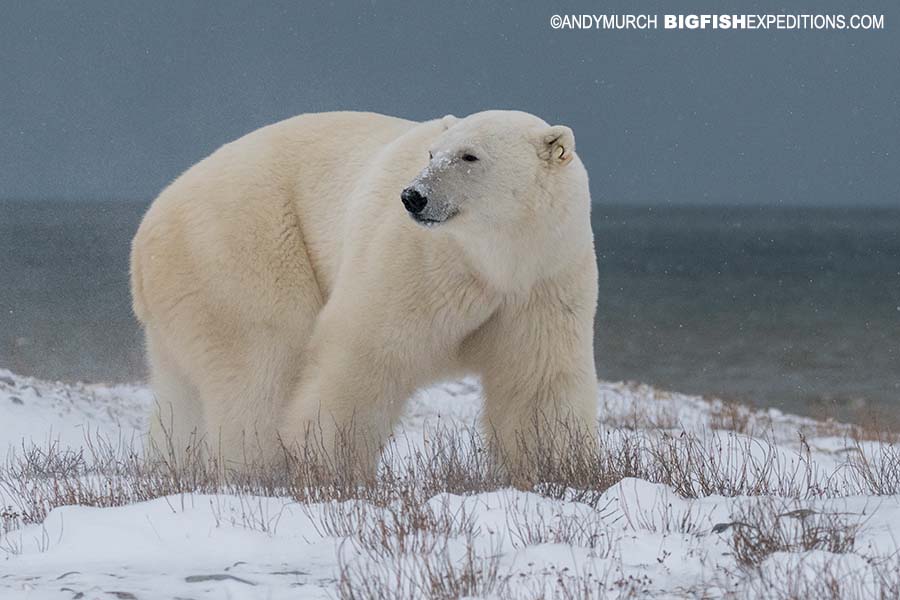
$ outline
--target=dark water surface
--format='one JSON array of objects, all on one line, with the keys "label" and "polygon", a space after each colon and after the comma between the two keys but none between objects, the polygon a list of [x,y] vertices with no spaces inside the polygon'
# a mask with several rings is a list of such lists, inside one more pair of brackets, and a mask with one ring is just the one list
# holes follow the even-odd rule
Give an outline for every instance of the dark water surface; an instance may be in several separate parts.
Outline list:
[{"label": "dark water surface", "polygon": [[716,395],[816,415],[833,414],[846,419],[874,404],[888,413],[900,410],[900,211],[860,209],[770,209],[697,208],[596,210],[594,223],[601,274],[600,302],[596,341],[599,370],[605,377],[643,380],[682,391]]},{"label": "dark water surface", "polygon": [[[685,392],[717,395],[810,414],[834,414],[845,418],[873,406],[900,413],[900,210],[866,209],[691,208],[630,208],[597,206],[593,217],[600,270],[600,297],[596,336],[598,371],[603,378],[638,380]],[[45,378],[117,381],[139,379],[144,375],[139,329],[131,316],[128,286],[128,248],[146,203],[0,201],[0,367]]]}]

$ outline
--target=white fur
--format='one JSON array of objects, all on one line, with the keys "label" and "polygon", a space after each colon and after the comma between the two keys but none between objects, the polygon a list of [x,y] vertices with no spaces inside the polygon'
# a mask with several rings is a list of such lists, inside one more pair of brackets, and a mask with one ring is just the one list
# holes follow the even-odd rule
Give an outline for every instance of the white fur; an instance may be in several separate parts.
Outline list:
[{"label": "white fur", "polygon": [[[486,426],[497,447],[514,461],[522,455],[519,442],[534,436],[535,410],[563,411],[593,432],[596,416],[596,381],[592,346],[597,277],[590,226],[588,177],[575,152],[572,131],[521,112],[490,111],[459,119],[449,116],[422,124],[369,113],[331,113],[303,115],[266,127],[226,145],[187,171],[165,190],[150,208],[132,244],[133,309],[145,327],[152,382],[161,409],[151,434],[161,444],[164,429],[180,452],[194,431],[233,461],[246,460],[248,452],[278,453],[279,441],[300,443],[311,422],[331,447],[336,431],[353,423],[354,436],[374,449],[391,430],[412,392],[433,382],[471,372],[482,376]],[[432,228],[415,223],[401,204],[400,192],[411,184],[426,193],[435,216],[455,215]],[[460,160],[462,152],[478,156],[476,163]]]}]

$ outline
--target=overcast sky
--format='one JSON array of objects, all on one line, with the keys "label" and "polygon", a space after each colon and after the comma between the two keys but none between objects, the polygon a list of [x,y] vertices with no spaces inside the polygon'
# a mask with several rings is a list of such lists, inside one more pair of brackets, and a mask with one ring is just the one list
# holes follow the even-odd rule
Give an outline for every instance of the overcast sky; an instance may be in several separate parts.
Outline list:
[{"label": "overcast sky", "polygon": [[[172,178],[223,143],[263,125],[298,113],[342,109],[371,110],[419,120],[492,108],[517,108],[574,128],[579,151],[590,172],[594,201],[612,204],[673,204],[900,205],[900,2],[813,2],[802,10],[797,2],[642,3],[565,2],[513,2],[500,6],[450,2],[397,4],[378,2],[140,2],[21,2],[4,5],[0,34],[0,198],[92,198],[151,199]],[[884,13],[885,31],[623,31],[556,31],[549,26],[553,13],[638,13],[705,12]]]}]

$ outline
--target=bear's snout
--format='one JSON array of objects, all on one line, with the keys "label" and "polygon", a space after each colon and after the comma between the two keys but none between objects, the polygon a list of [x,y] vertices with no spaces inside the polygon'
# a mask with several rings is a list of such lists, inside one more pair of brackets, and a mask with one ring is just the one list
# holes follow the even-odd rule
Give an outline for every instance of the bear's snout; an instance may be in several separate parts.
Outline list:
[{"label": "bear's snout", "polygon": [[401,194],[402,201],[407,211],[413,214],[418,214],[424,209],[428,201],[427,197],[423,196],[419,191],[412,187],[408,187],[403,190]]}]

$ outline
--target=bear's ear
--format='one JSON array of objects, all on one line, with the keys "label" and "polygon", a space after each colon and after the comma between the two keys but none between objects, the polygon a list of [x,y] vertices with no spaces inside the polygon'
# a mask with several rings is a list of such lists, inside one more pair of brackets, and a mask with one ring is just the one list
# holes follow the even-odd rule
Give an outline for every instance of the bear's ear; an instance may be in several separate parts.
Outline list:
[{"label": "bear's ear", "polygon": [[451,114],[443,116],[441,120],[443,127],[444,131],[455,125],[460,119]]},{"label": "bear's ear", "polygon": [[551,163],[563,165],[569,163],[574,155],[575,147],[574,135],[572,131],[569,127],[562,125],[555,125],[541,130],[539,140],[539,155],[542,159],[550,161]]}]

